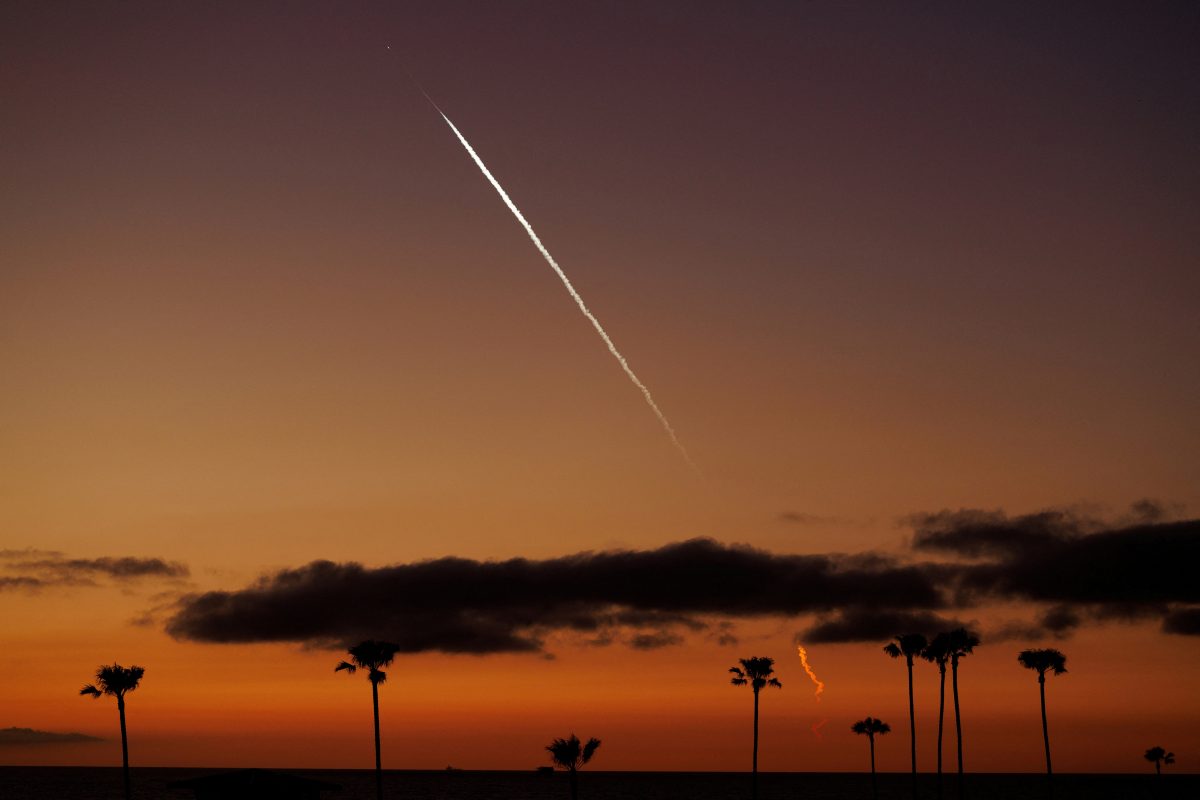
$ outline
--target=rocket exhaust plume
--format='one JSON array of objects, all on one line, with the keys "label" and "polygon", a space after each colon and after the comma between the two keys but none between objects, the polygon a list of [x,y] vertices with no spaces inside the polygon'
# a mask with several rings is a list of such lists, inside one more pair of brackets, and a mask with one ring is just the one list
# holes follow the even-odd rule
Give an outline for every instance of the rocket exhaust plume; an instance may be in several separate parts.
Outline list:
[{"label": "rocket exhaust plume", "polygon": [[824,718],[819,721],[812,724],[810,728],[817,740],[823,740],[822,728],[831,720],[828,718]]},{"label": "rocket exhaust plume", "polygon": [[817,702],[820,703],[821,695],[825,689],[825,684],[817,676],[808,661],[806,649],[802,646],[798,646],[798,653],[803,667],[806,673],[816,687],[814,695]]},{"label": "rocket exhaust plume", "polygon": [[664,429],[671,442],[692,470],[699,474],[699,470],[678,438],[674,429],[657,404],[647,386],[638,378],[599,321],[587,306],[571,282],[539,238],[530,224],[457,127],[429,96],[414,78],[414,82],[426,98],[451,129],[472,159],[522,226],[541,255],[557,275],[582,313],[592,325],[612,355],[630,380],[638,389]]}]

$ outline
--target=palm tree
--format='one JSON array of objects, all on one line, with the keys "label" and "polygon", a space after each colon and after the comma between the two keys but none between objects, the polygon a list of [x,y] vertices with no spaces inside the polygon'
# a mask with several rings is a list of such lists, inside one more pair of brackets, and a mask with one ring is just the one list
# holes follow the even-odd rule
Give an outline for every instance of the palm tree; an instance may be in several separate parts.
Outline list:
[{"label": "palm tree", "polygon": [[883,651],[893,658],[905,657],[908,674],[908,687],[911,754],[911,764],[913,796],[917,798],[917,776],[916,753],[915,718],[913,692],[913,663],[914,657],[919,656],[928,645],[928,641],[924,635],[918,633],[898,634],[892,642],[884,646]]},{"label": "palm tree", "polygon": [[958,686],[958,675],[959,659],[973,653],[974,648],[980,644],[980,637],[964,628],[958,628],[951,631],[948,636],[952,677],[952,687],[955,715],[957,742],[957,759],[958,789],[960,798],[964,796],[964,778],[963,765],[962,732]]},{"label": "palm tree", "polygon": [[778,679],[773,676],[774,659],[767,657],[752,657],[747,659],[739,659],[740,667],[732,667],[728,671],[734,674],[730,684],[737,686],[749,684],[753,690],[754,704],[752,772],[752,800],[757,800],[757,761],[758,749],[759,693],[764,686],[783,687]]},{"label": "palm tree", "polygon": [[335,672],[345,670],[352,675],[360,668],[368,670],[368,679],[371,683],[374,715],[375,760],[377,800],[383,799],[379,715],[378,685],[386,681],[387,674],[381,668],[391,665],[400,645],[384,641],[366,640],[348,649],[351,661],[341,661],[335,668]]},{"label": "palm tree", "polygon": [[883,735],[889,733],[891,729],[889,724],[869,716],[852,724],[851,729],[855,734],[867,734],[870,745],[870,756],[873,796],[878,799],[875,764],[875,745],[874,738],[876,734]]},{"label": "palm tree", "polygon": [[945,689],[947,665],[950,658],[950,633],[940,631],[921,653],[921,657],[928,661],[937,665],[940,677],[939,694],[939,708],[937,746],[937,796],[941,799],[943,792],[942,779]]},{"label": "palm tree", "polygon": [[80,691],[80,695],[91,695],[94,699],[104,695],[116,696],[120,720],[122,747],[124,794],[125,800],[130,800],[131,794],[125,709],[125,695],[138,687],[145,671],[143,667],[134,665],[127,668],[115,663],[99,667],[95,676],[96,684],[86,684]]},{"label": "palm tree", "polygon": [[1041,713],[1046,763],[1048,778],[1052,778],[1052,770],[1045,701],[1045,673],[1050,670],[1055,676],[1068,672],[1065,666],[1066,656],[1056,649],[1032,649],[1022,651],[1018,656],[1019,663],[1027,669],[1035,670],[1038,674],[1041,708]]},{"label": "palm tree", "polygon": [[1173,752],[1169,752],[1158,745],[1147,750],[1144,755],[1145,759],[1154,763],[1157,775],[1161,775],[1161,768],[1162,764],[1171,765],[1175,763],[1175,756]]},{"label": "palm tree", "polygon": [[577,800],[577,772],[581,767],[589,762],[601,743],[600,739],[590,738],[587,743],[582,745],[578,737],[573,732],[568,739],[556,738],[545,749],[550,753],[552,762],[556,765],[568,771],[569,775],[571,796],[572,800]]}]

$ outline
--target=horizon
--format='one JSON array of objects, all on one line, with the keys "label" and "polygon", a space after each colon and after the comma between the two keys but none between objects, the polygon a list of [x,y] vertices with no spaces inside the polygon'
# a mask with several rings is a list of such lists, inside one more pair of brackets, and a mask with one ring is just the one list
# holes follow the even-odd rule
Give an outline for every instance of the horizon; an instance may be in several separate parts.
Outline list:
[{"label": "horizon", "polygon": [[[0,8],[11,42],[0,57],[0,95],[10,113],[0,163],[11,189],[0,200],[0,453],[0,664],[17,677],[0,704],[0,766],[120,766],[117,703],[78,695],[105,664],[146,668],[127,700],[130,767],[369,769],[375,761],[370,668],[334,673],[349,648],[368,639],[396,645],[378,694],[383,770],[528,770],[549,763],[546,744],[574,732],[604,742],[585,771],[750,771],[752,691],[729,680],[740,659],[769,656],[782,687],[761,690],[760,772],[866,772],[869,743],[849,726],[869,715],[892,726],[875,744],[879,773],[911,770],[906,664],[882,651],[897,635],[967,629],[982,639],[958,669],[966,774],[1046,771],[1037,675],[1016,661],[1021,650],[1054,648],[1067,655],[1067,673],[1045,679],[1046,712],[1055,773],[1154,773],[1143,752],[1158,745],[1178,756],[1165,774],[1200,773],[1200,588],[1200,449],[1196,250],[1200,117],[1196,4],[822,4],[705,2],[340,5],[293,3]],[[935,770],[939,671],[920,657],[913,668],[917,770]],[[954,781],[957,736],[947,683],[943,771]]]}]

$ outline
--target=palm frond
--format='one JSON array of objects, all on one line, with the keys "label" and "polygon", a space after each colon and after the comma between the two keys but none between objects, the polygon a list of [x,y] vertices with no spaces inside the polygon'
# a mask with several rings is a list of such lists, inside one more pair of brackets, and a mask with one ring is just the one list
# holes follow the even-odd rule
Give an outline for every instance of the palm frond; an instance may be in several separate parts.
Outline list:
[{"label": "palm frond", "polygon": [[335,672],[346,670],[349,674],[353,674],[357,671],[357,667],[353,664],[346,661],[341,661],[335,668]]},{"label": "palm frond", "polygon": [[1055,649],[1032,649],[1025,650],[1018,654],[1018,662],[1026,668],[1037,671],[1040,676],[1044,676],[1045,672],[1050,671],[1055,675],[1060,675],[1066,673],[1066,655]]},{"label": "palm frond", "polygon": [[581,742],[573,732],[568,739],[556,738],[545,749],[550,753],[553,763],[565,769],[573,771],[578,768],[581,755]]},{"label": "palm frond", "polygon": [[601,740],[593,737],[587,742],[582,751],[581,763],[586,764],[590,761],[596,751],[601,744]]},{"label": "palm frond", "polygon": [[99,697],[104,693],[95,686],[91,684],[88,684],[81,688],[79,695],[91,695],[94,699]]}]

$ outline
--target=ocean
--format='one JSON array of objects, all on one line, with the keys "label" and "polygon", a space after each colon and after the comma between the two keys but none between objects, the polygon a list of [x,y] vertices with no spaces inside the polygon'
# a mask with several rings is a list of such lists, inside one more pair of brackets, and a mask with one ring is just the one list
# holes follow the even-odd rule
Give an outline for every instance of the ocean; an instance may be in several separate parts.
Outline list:
[{"label": "ocean", "polygon": [[[531,771],[388,771],[384,773],[385,797],[391,800],[570,800],[567,776],[563,773],[544,774]],[[609,772],[584,770],[579,775],[579,800],[750,800],[750,776],[745,773]],[[119,800],[123,796],[120,768],[66,767],[0,767],[0,800]],[[1200,796],[1200,775],[1150,774],[1131,775],[1055,775],[1053,800],[1191,800]],[[869,773],[760,773],[759,800],[872,800],[871,779]],[[973,774],[966,776],[966,800],[1050,800],[1044,774]],[[187,800],[193,796],[189,790],[167,788],[172,782],[224,771],[195,768],[133,768],[132,779],[135,800]],[[323,800],[375,800],[374,773],[369,770],[280,770],[287,773],[341,785],[341,790],[322,793]],[[912,797],[909,773],[883,773],[878,776],[880,800],[908,800]],[[921,799],[936,800],[935,775],[919,775]],[[958,800],[954,775],[946,775],[944,800]]]}]

